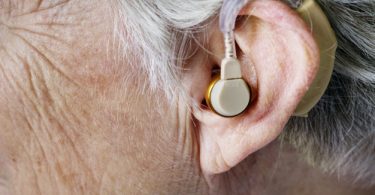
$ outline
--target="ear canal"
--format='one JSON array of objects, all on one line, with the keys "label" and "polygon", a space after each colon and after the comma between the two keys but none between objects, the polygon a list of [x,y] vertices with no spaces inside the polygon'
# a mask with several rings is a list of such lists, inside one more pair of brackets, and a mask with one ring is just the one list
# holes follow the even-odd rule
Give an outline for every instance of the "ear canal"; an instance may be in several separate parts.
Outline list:
[{"label": "ear canal", "polygon": [[207,104],[212,111],[221,116],[226,117],[234,117],[239,115],[244,112],[250,103],[251,97],[251,93],[248,85],[243,79],[239,79],[221,80],[219,75],[216,75],[213,80],[209,86],[205,96]]}]

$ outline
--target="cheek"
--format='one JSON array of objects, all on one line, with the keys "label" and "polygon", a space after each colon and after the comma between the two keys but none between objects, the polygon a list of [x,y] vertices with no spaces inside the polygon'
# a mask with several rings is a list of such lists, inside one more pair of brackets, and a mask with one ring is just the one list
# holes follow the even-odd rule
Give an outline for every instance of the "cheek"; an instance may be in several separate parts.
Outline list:
[{"label": "cheek", "polygon": [[0,168],[1,166],[0,175],[0,194],[11,194],[12,191],[11,186],[11,178],[13,174],[14,170],[10,165],[9,161],[4,155],[3,157],[1,152],[0,154]]},{"label": "cheek", "polygon": [[[55,172],[55,167],[46,168],[44,174],[78,173],[70,182],[88,181],[92,188],[96,188],[94,177],[102,178],[109,191],[118,188],[137,191],[138,185],[157,193],[161,185],[168,189],[174,186],[165,186],[168,181],[183,180],[181,174],[175,170],[187,170],[194,166],[190,162],[196,153],[193,137],[185,124],[190,123],[186,110],[179,113],[177,103],[168,102],[160,92],[150,92],[145,83],[147,76],[139,74],[128,65],[118,51],[117,46],[112,39],[112,21],[104,6],[98,6],[82,15],[68,15],[69,10],[52,10],[41,13],[36,12],[27,18],[19,19],[14,24],[22,28],[12,29],[12,41],[5,42],[6,53],[0,51],[2,59],[0,66],[6,67],[5,72],[8,76],[5,83],[12,85],[7,92],[0,94],[0,100],[6,99],[0,107],[0,125],[4,127],[3,119],[8,122],[15,120],[2,108],[11,107],[13,113],[21,113],[18,118],[23,124],[30,120],[31,126],[10,123],[9,127],[0,129],[1,134],[0,141],[8,133],[16,132],[18,137],[8,142],[24,146],[37,139],[43,146],[32,151],[32,156],[41,155],[45,150],[49,159],[65,165]],[[12,146],[19,159],[28,159],[17,148]],[[47,25],[32,25],[22,26],[24,20]],[[20,175],[29,171],[26,168],[18,171]],[[29,135],[31,131],[36,133],[32,141]],[[49,18],[55,13],[59,13],[57,18]],[[67,25],[57,25],[66,22],[72,22]],[[32,164],[35,159],[31,159],[27,164]],[[58,178],[64,175],[52,176]],[[81,22],[74,25],[77,20]],[[89,170],[93,170],[93,175]]]},{"label": "cheek", "polygon": [[118,152],[118,155],[129,160],[134,158],[135,162],[142,162],[142,158],[147,161],[152,161],[152,159],[160,159],[153,155],[165,156],[167,158],[175,152],[171,146],[177,144],[176,141],[178,125],[175,114],[176,110],[175,105],[169,105],[162,95],[152,93],[147,91],[139,92],[141,87],[133,83],[121,88],[112,86],[107,89],[107,92],[96,97],[94,101],[88,105],[95,106],[90,108],[91,119],[96,125],[94,130],[100,139],[110,142],[113,150]]},{"label": "cheek", "polygon": [[36,1],[32,0],[24,4],[24,0],[20,0],[10,4],[4,3],[5,8],[0,5],[0,12],[9,13],[8,15],[0,14],[0,47],[5,49],[10,58],[17,58],[14,60],[17,66],[30,64],[32,71],[45,71],[49,74],[53,73],[52,77],[59,77],[61,83],[73,85],[102,89],[109,85],[113,80],[120,79],[118,75],[123,73],[127,68],[121,60],[123,56],[119,56],[117,51],[119,47],[113,37],[113,15],[109,12],[111,4],[98,1],[78,1],[74,2]]},{"label": "cheek", "polygon": [[[143,191],[152,192],[156,192],[172,190],[170,186],[166,186],[166,184],[176,179],[177,174],[180,181],[185,176],[177,170],[183,170],[182,164],[182,159],[183,153],[180,153],[179,134],[187,132],[178,132],[183,129],[177,125],[178,120],[174,114],[177,108],[169,103],[160,96],[153,94],[139,94],[135,92],[124,96],[122,100],[115,101],[110,103],[111,106],[105,106],[102,113],[98,113],[96,117],[99,119],[105,117],[104,122],[110,126],[105,128],[108,139],[112,144],[110,152],[105,152],[110,155],[108,163],[108,169],[104,175],[105,190],[111,192],[114,181],[122,181],[124,182],[118,184],[129,193],[139,193],[137,186],[142,185]],[[111,97],[122,97],[118,94],[115,94]],[[112,178],[116,178],[113,182]]]}]

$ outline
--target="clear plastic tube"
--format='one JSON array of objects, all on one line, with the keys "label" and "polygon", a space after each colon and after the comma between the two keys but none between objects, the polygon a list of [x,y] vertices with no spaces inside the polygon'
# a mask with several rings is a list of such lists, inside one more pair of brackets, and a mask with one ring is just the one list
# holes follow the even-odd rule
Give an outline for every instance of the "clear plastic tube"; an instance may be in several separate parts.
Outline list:
[{"label": "clear plastic tube", "polygon": [[224,36],[225,50],[225,57],[228,58],[237,58],[236,53],[234,37],[234,33],[233,33],[237,16],[241,10],[249,0],[223,0],[223,3],[220,14],[220,28]]},{"label": "clear plastic tube", "polygon": [[220,13],[220,28],[223,33],[229,33],[234,30],[236,20],[237,16],[242,8],[244,7],[249,0],[223,0],[223,4]]}]

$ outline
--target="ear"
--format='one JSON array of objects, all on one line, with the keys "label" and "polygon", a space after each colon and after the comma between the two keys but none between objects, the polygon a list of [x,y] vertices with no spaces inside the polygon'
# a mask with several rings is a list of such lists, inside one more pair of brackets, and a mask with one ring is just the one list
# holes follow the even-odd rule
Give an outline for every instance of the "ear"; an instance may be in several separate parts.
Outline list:
[{"label": "ear", "polygon": [[[196,119],[196,129],[199,133],[201,169],[208,174],[217,174],[228,170],[252,153],[267,145],[279,135],[312,82],[319,67],[319,51],[311,33],[307,26],[295,11],[279,1],[271,0],[267,1],[255,0],[248,4],[240,13],[243,19],[236,24],[235,38],[238,45],[237,52],[244,78],[251,87],[255,98],[248,109],[241,115],[234,118],[223,118],[213,113],[204,106],[200,109],[194,109],[193,114]],[[190,91],[196,102],[201,102],[211,77],[211,68],[219,65],[224,53],[223,38],[217,26],[210,28],[210,38],[208,44],[209,49],[212,53],[207,60],[198,55],[191,62],[192,71],[187,76],[191,82],[189,84]]]}]

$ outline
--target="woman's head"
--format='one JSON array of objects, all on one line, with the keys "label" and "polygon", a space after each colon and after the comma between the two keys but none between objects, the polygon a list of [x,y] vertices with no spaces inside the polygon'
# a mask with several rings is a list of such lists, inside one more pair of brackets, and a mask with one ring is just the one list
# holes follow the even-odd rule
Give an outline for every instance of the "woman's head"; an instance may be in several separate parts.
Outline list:
[{"label": "woman's head", "polygon": [[[319,68],[319,49],[311,32],[313,27],[303,21],[295,10],[301,1],[256,0],[248,2],[237,18],[235,28],[236,47],[244,78],[252,88],[255,98],[247,111],[236,118],[222,118],[209,111],[204,101],[204,95],[213,74],[218,71],[224,52],[223,36],[219,28],[218,15],[222,4],[221,0],[159,1],[119,0],[107,1],[76,1],[64,2],[46,1],[31,3],[0,3],[0,71],[0,88],[3,92],[0,97],[0,166],[5,167],[0,173],[0,178],[6,178],[0,185],[17,193],[83,193],[88,192],[115,193],[206,194],[209,189],[218,189],[228,193],[241,189],[254,188],[265,174],[260,164],[274,164],[280,142],[292,145],[314,166],[367,185],[375,184],[374,155],[374,77],[375,40],[374,19],[375,2],[369,1],[318,1],[328,18],[337,36],[338,44],[334,73],[326,93],[306,118],[291,117],[313,80]],[[241,186],[245,180],[255,186]],[[217,186],[216,180],[223,181],[225,185]]]}]

